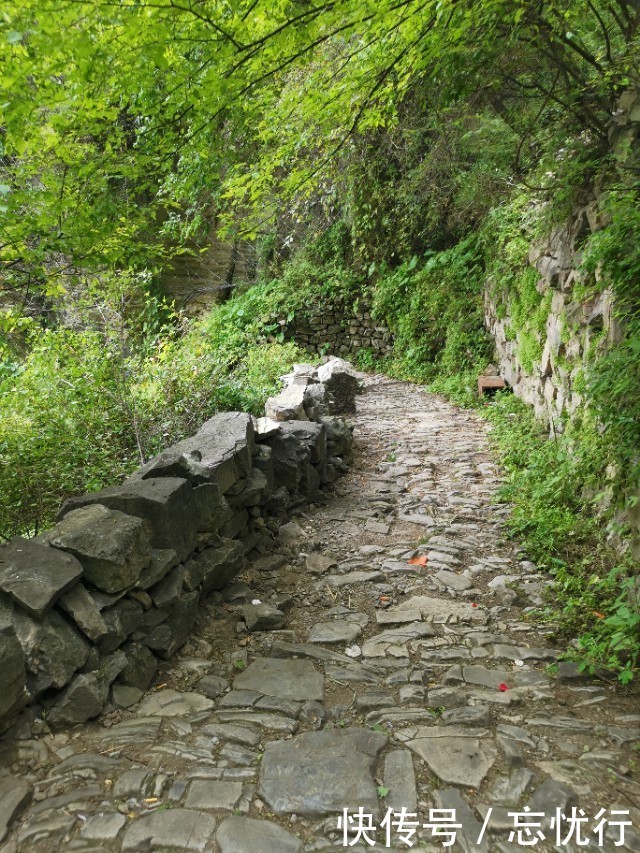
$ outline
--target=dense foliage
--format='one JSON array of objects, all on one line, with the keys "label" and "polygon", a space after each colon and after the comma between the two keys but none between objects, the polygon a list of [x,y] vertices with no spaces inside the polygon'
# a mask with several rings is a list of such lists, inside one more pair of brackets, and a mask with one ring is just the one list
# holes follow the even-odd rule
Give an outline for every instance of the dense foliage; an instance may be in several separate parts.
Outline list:
[{"label": "dense foliage", "polygon": [[[191,430],[219,408],[255,410],[299,351],[282,340],[280,320],[338,298],[356,308],[363,299],[396,336],[396,351],[378,368],[423,382],[465,404],[472,402],[473,377],[490,360],[491,346],[483,327],[484,289],[510,306],[518,359],[530,374],[538,364],[550,297],[539,294],[528,256],[531,242],[598,195],[604,227],[584,241],[584,295],[612,289],[624,331],[618,342],[597,341],[587,360],[582,389],[588,404],[557,441],[549,442],[521,408],[504,399],[490,409],[512,478],[508,496],[514,503],[513,529],[533,557],[555,574],[565,623],[590,631],[590,612],[604,613],[585,644],[592,658],[629,672],[640,644],[630,581],[605,542],[622,508],[632,509],[640,490],[640,362],[638,164],[637,141],[612,151],[610,129],[619,96],[640,79],[637,0],[405,0],[197,0],[13,0],[0,18],[0,535],[33,531],[50,522],[63,495],[116,481],[167,442]],[[260,280],[199,320],[188,323],[165,298],[159,281],[170,260],[204,246],[214,223],[231,239],[250,238],[258,246]],[[372,352],[361,352],[361,365],[375,367]]]}]

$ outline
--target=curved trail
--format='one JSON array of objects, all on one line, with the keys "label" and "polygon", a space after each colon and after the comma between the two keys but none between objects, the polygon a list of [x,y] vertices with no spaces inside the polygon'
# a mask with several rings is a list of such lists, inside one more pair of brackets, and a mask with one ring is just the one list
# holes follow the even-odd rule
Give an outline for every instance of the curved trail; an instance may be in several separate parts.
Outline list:
[{"label": "curved trail", "polygon": [[[501,478],[487,443],[487,423],[407,383],[369,377],[355,417],[357,449],[353,467],[323,504],[301,513],[283,532],[279,552],[259,560],[209,605],[188,645],[159,675],[141,703],[60,735],[38,734],[37,721],[15,743],[0,742],[0,760],[14,773],[13,795],[34,793],[0,848],[3,852],[67,851],[219,850],[225,853],[347,849],[392,849],[475,851],[580,850],[579,839],[591,839],[588,849],[640,851],[640,756],[633,748],[640,734],[638,702],[609,685],[583,678],[571,664],[557,664],[551,628],[525,622],[526,609],[540,603],[545,580],[503,535],[503,520],[509,509],[491,501]],[[282,628],[244,633],[237,608],[257,600],[276,603],[287,615]],[[347,839],[336,823],[343,808],[351,818]],[[448,835],[433,836],[436,818],[441,831],[456,832],[454,846],[444,847]],[[9,806],[0,800],[0,838]],[[625,821],[623,846],[616,846]]]}]

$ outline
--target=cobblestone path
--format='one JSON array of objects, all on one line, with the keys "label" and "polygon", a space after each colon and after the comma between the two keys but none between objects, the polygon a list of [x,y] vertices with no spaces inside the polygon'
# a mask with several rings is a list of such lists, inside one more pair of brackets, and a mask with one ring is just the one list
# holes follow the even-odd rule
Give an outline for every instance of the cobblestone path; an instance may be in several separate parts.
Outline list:
[{"label": "cobblestone path", "polygon": [[[526,610],[541,603],[546,581],[503,535],[507,507],[491,502],[500,476],[488,447],[486,423],[411,384],[370,377],[357,405],[355,463],[324,504],[303,512],[282,529],[278,552],[260,559],[208,605],[190,642],[160,673],[142,701],[127,711],[115,711],[92,723],[53,736],[38,719],[0,743],[0,761],[13,774],[0,781],[0,850],[14,852],[192,850],[258,853],[353,849],[406,849],[469,851],[560,850],[618,850],[640,850],[639,711],[636,697],[611,684],[585,679],[572,664],[558,662],[552,627],[527,623]],[[286,613],[285,625],[271,630],[270,610],[256,603],[275,604]],[[249,614],[250,634],[238,613]]]}]

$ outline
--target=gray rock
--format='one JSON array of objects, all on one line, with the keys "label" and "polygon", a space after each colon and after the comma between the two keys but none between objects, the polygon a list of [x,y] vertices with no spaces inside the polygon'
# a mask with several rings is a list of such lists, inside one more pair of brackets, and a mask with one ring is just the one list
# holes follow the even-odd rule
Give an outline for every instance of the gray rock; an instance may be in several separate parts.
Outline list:
[{"label": "gray rock", "polygon": [[434,577],[450,589],[460,592],[472,588],[472,581],[463,575],[459,575],[443,569],[437,572]]},{"label": "gray rock", "polygon": [[140,518],[133,517],[99,504],[95,504],[71,511],[51,530],[43,538],[50,544],[72,554],[80,560],[86,578],[98,588],[108,593],[116,593],[132,585],[138,580],[143,569],[150,565],[151,551],[147,527]]},{"label": "gray rock", "polygon": [[206,736],[240,744],[244,746],[255,747],[261,742],[261,732],[257,729],[253,727],[219,723],[205,725],[201,730],[201,733]]},{"label": "gray rock", "polygon": [[445,726],[440,728],[419,727],[414,730],[407,730],[408,740],[405,744],[424,759],[434,773],[446,783],[468,787],[478,788],[493,765],[497,756],[497,750],[492,742],[483,738],[487,730],[464,729],[452,726]]},{"label": "gray rock", "polygon": [[13,627],[24,653],[27,672],[27,689],[33,699],[49,688],[61,688],[67,684],[75,672],[84,665],[89,654],[89,646],[85,639],[68,624],[54,609],[46,615],[42,621],[35,620],[26,614],[16,611],[12,616]]},{"label": "gray rock", "polygon": [[242,796],[243,786],[241,782],[206,780],[195,780],[191,784],[184,804],[186,808],[206,810],[225,810],[230,811],[234,809]]},{"label": "gray rock", "polygon": [[252,417],[245,413],[229,412],[219,414],[204,423],[195,436],[186,439],[168,448],[137,471],[134,477],[144,479],[167,478],[184,478],[196,486],[206,483],[215,483],[221,496],[237,482],[240,477],[249,473],[251,469],[251,455],[254,447],[255,433]]},{"label": "gray rock", "polygon": [[194,561],[203,568],[202,590],[205,593],[221,589],[228,583],[245,567],[245,561],[243,548],[241,542],[230,540],[223,540],[220,546],[206,549],[194,557]]},{"label": "gray rock", "polygon": [[305,733],[288,740],[267,743],[260,770],[259,795],[276,814],[319,815],[362,807],[364,811],[377,814],[378,806],[377,790],[372,775],[377,755],[386,743],[386,736],[366,729],[354,728],[345,730],[333,729]]},{"label": "gray rock", "polygon": [[255,506],[262,504],[269,496],[273,487],[273,481],[270,486],[267,477],[259,468],[253,468],[248,476],[238,481],[227,493],[227,499],[229,506],[233,509]]},{"label": "gray rock", "polygon": [[352,413],[356,411],[355,399],[360,390],[360,383],[354,368],[347,362],[338,358],[332,358],[318,369],[318,378],[325,386],[333,401],[333,414]]},{"label": "gray rock", "polygon": [[318,463],[325,459],[327,450],[326,430],[322,424],[307,421],[289,420],[281,425],[281,435],[288,435],[292,436],[309,450],[310,457],[310,462],[314,464]]},{"label": "gray rock", "polygon": [[233,514],[233,510],[226,497],[221,495],[218,485],[214,483],[204,483],[192,487],[197,516],[196,526],[199,532],[205,534],[214,534],[226,523]]},{"label": "gray rock", "polygon": [[126,817],[118,812],[112,812],[110,813],[100,814],[89,816],[83,823],[80,833],[80,837],[85,839],[97,841],[113,841],[127,822]]},{"label": "gray rock", "polygon": [[358,583],[372,582],[379,581],[384,579],[384,573],[375,571],[370,572],[362,571],[355,571],[340,575],[333,575],[328,577],[322,582],[335,589],[340,587]]},{"label": "gray rock", "polygon": [[308,418],[304,408],[305,392],[305,387],[301,385],[293,385],[284,389],[278,394],[268,398],[265,404],[265,414],[268,419],[278,422],[284,422],[290,420],[306,421]]},{"label": "gray rock", "polygon": [[185,575],[185,566],[179,564],[167,574],[160,583],[150,589],[149,594],[156,608],[172,606],[180,597],[183,590]]},{"label": "gray rock", "polygon": [[145,520],[150,526],[152,547],[159,549],[175,550],[179,560],[183,560],[193,551],[196,544],[199,522],[198,509],[190,483],[185,478],[169,477],[158,477],[154,479],[139,479],[134,476],[121,485],[66,500],[58,517],[63,517],[74,509],[94,504],[99,504]]},{"label": "gray rock", "polygon": [[312,628],[308,638],[308,643],[320,643],[333,644],[352,643],[359,637],[362,632],[361,626],[356,623],[340,620],[335,620],[330,622],[316,623]]},{"label": "gray rock", "polygon": [[18,818],[30,801],[32,793],[32,786],[23,779],[3,773],[0,777],[0,843],[4,840],[14,820]]},{"label": "gray rock", "polygon": [[286,545],[294,543],[303,537],[303,530],[297,522],[292,521],[282,525],[279,529],[278,534],[280,542]]},{"label": "gray rock", "polygon": [[266,443],[271,449],[274,475],[274,486],[276,490],[281,486],[286,487],[290,493],[298,493],[303,469],[310,465],[310,450],[292,434],[286,434],[281,431],[268,439]]},{"label": "gray rock", "polygon": [[142,699],[144,695],[143,691],[136,687],[116,683],[112,685],[110,697],[112,703],[116,708],[125,709],[134,705]]},{"label": "gray rock", "polygon": [[[491,725],[491,711],[489,707],[485,706],[470,706],[466,707],[460,707],[444,711],[441,717],[442,721],[447,725],[456,725],[485,727]],[[431,691],[429,695],[431,698]]]},{"label": "gray rock", "polygon": [[323,416],[330,416],[334,403],[325,385],[318,383],[305,386],[303,400],[303,407],[306,415],[310,421],[319,422]]},{"label": "gray rock", "polygon": [[566,784],[552,779],[546,779],[534,792],[527,805],[534,812],[540,812],[545,816],[542,821],[543,831],[550,828],[550,824],[558,809],[568,815],[572,806],[577,806],[579,802],[576,792]]},{"label": "gray rock", "polygon": [[312,574],[323,574],[328,571],[328,570],[337,566],[336,558],[327,554],[323,554],[315,552],[306,557],[306,570]]},{"label": "gray rock", "polygon": [[39,618],[49,611],[55,602],[78,581],[82,574],[82,564],[71,555],[35,542],[16,537],[9,542],[0,546],[0,589],[9,595],[28,613]]},{"label": "gray rock", "polygon": [[127,661],[126,665],[117,678],[123,685],[137,688],[143,691],[149,686],[157,670],[157,661],[155,657],[147,647],[141,643],[126,643],[123,648]]},{"label": "gray rock", "polygon": [[205,675],[197,684],[195,688],[211,699],[214,699],[223,694],[229,686],[229,682],[225,679],[215,675]]},{"label": "gray rock", "polygon": [[273,630],[279,628],[283,624],[285,616],[283,612],[273,605],[261,603],[257,605],[251,604],[244,605],[240,609],[240,613],[250,632],[257,631]]},{"label": "gray rock", "polygon": [[184,716],[213,708],[214,702],[197,693],[183,693],[170,689],[166,689],[148,696],[141,704],[138,710],[138,716],[154,716],[169,717]]},{"label": "gray rock", "polygon": [[510,806],[515,806],[519,804],[521,799],[528,789],[535,777],[533,773],[528,769],[524,768],[516,768],[511,773],[509,777],[501,777],[496,780],[489,793],[490,799],[494,802]]},{"label": "gray rock", "polygon": [[120,601],[112,607],[103,611],[102,616],[107,627],[107,633],[100,640],[98,644],[101,652],[105,654],[112,652],[122,644],[141,624],[143,617],[142,607],[137,601],[127,598]]},{"label": "gray rock", "polygon": [[12,626],[0,624],[0,660],[2,664],[0,668],[0,721],[9,717],[27,701],[25,660],[23,650]]},{"label": "gray rock", "polygon": [[323,677],[309,660],[294,660],[271,658],[260,658],[253,662],[247,669],[236,676],[234,683],[235,689],[255,691],[262,694],[288,700],[301,701],[312,700],[323,701]]},{"label": "gray rock", "polygon": [[518,647],[504,644],[496,644],[494,647],[494,657],[512,660],[543,660],[556,661],[560,653],[556,650],[545,648]]},{"label": "gray rock", "polygon": [[301,853],[303,846],[303,842],[275,823],[265,820],[258,820],[246,817],[232,816],[223,821],[216,832],[216,840],[220,849],[221,853],[263,853]]},{"label": "gray rock", "polygon": [[94,600],[82,583],[78,583],[60,598],[59,605],[63,611],[67,613],[84,634],[91,640],[95,642],[99,640],[107,634],[109,630]]},{"label": "gray rock", "polygon": [[83,673],[74,678],[53,707],[47,712],[47,722],[52,730],[58,730],[66,726],[84,722],[99,715],[106,701],[108,694],[108,688],[95,673]]},{"label": "gray rock", "polygon": [[436,790],[434,796],[436,807],[440,809],[453,809],[456,823],[461,823],[461,827],[456,829],[456,843],[453,849],[459,849],[464,853],[489,853],[490,849],[488,836],[486,832],[480,844],[478,842],[482,829],[482,825],[477,819],[472,810],[456,789]]},{"label": "gray rock", "polygon": [[384,802],[386,808],[391,808],[399,813],[403,807],[409,812],[417,812],[417,797],[416,782],[412,754],[407,750],[394,750],[385,756],[383,782],[389,790]]},{"label": "gray rock", "polygon": [[198,614],[200,595],[198,590],[180,597],[171,607],[169,614],[166,619],[151,632],[144,640],[147,646],[161,658],[168,659],[185,644],[190,634]]},{"label": "gray rock", "polygon": [[170,809],[165,811],[156,811],[140,817],[129,824],[121,848],[124,853],[138,853],[142,850],[173,849],[196,851],[204,851],[211,850],[212,837],[216,826],[215,819],[206,813],[185,809]]},{"label": "gray rock", "polygon": [[178,563],[178,558],[176,552],[172,549],[152,549],[151,556],[151,560],[149,566],[143,570],[137,584],[141,588],[146,590],[160,582]]},{"label": "gray rock", "polygon": [[340,418],[332,416],[321,417],[320,421],[325,428],[327,435],[327,446],[331,456],[340,457],[347,460],[351,457],[353,442],[353,430]]}]

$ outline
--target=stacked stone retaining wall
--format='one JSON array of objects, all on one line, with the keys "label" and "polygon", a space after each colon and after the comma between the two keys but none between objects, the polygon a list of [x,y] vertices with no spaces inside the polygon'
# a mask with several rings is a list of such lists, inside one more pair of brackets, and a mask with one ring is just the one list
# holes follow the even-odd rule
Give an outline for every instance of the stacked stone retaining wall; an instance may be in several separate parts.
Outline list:
[{"label": "stacked stone retaining wall", "polygon": [[363,350],[370,350],[376,359],[391,354],[393,346],[393,335],[388,329],[373,319],[370,308],[363,304],[355,307],[338,298],[329,304],[310,305],[304,312],[300,311],[289,321],[281,318],[280,322],[286,339],[293,340],[309,353],[323,355],[328,351],[347,358],[354,358]]},{"label": "stacked stone retaining wall", "polygon": [[91,719],[107,708],[127,707],[137,701],[154,677],[160,659],[168,659],[187,641],[204,598],[222,588],[246,566],[249,558],[267,555],[277,542],[279,529],[293,507],[322,498],[322,488],[345,470],[352,443],[351,429],[333,413],[339,407],[330,391],[340,372],[340,365],[325,384],[313,379],[322,392],[322,404],[298,410],[301,419],[279,422],[238,412],[222,413],[205,422],[197,434],[165,450],[120,485],[70,499],[62,506],[56,527],[33,539],[16,538],[0,547],[0,730],[7,728],[24,705],[39,705],[52,729]]}]

